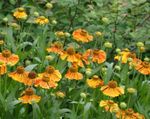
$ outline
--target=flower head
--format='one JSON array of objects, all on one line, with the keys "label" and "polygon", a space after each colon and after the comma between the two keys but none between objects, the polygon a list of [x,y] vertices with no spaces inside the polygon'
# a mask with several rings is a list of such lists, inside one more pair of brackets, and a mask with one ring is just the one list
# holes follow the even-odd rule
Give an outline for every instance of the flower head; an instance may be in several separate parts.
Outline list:
[{"label": "flower head", "polygon": [[34,94],[34,92],[32,88],[27,88],[23,93],[23,94],[19,99],[21,102],[22,100],[22,103],[27,104],[30,103],[28,104],[32,104],[32,102],[36,102],[36,103],[40,101],[41,97]]},{"label": "flower head", "polygon": [[13,14],[14,17],[18,19],[26,19],[27,18],[27,14],[24,8],[20,7],[22,8],[18,8]]},{"label": "flower head", "polygon": [[4,63],[0,63],[0,75],[2,75],[6,73],[7,72],[7,68],[5,64]]},{"label": "flower head", "polygon": [[44,25],[49,23],[49,21],[46,17],[42,16],[40,16],[35,19],[35,23],[40,25]]},{"label": "flower head", "polygon": [[86,30],[82,29],[78,29],[74,31],[72,35],[73,35],[73,39],[77,40],[75,41],[80,41],[84,43],[85,43],[89,42],[93,40],[93,36],[89,34]]},{"label": "flower head", "polygon": [[120,95],[124,94],[124,89],[122,87],[118,87],[117,84],[117,82],[115,81],[110,81],[109,80],[108,85],[103,86],[102,85],[101,90],[103,93],[104,94],[111,97],[116,97]]}]

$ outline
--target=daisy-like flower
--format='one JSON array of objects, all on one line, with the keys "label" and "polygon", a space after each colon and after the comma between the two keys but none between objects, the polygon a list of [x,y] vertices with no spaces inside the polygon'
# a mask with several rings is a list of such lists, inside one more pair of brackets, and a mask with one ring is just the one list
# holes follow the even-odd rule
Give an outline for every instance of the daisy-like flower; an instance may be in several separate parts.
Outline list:
[{"label": "daisy-like flower", "polygon": [[7,72],[7,68],[5,64],[0,62],[0,75],[2,75],[6,73]]},{"label": "daisy-like flower", "polygon": [[82,58],[85,63],[88,64],[90,63],[90,58],[92,62],[96,62],[96,63],[100,64],[104,62],[105,62],[106,58],[106,53],[102,50],[93,50],[89,49],[84,53]]},{"label": "daisy-like flower", "polygon": [[29,72],[27,77],[23,80],[23,82],[25,85],[32,86],[34,83],[35,78],[36,80],[36,73],[31,71],[32,72]]},{"label": "daisy-like flower", "polygon": [[145,119],[145,118],[142,114],[136,113],[133,111],[134,110],[130,108],[126,110],[121,110],[116,113],[116,115],[117,119]]},{"label": "daisy-like flower", "polygon": [[61,91],[57,91],[56,94],[57,97],[64,98],[65,97],[65,93]]},{"label": "daisy-like flower", "polygon": [[32,102],[36,102],[36,103],[40,101],[41,97],[34,94],[34,92],[32,88],[27,88],[23,93],[21,97],[18,99],[24,104],[32,104]]},{"label": "daisy-like flower", "polygon": [[114,57],[115,60],[120,61],[123,63],[127,63],[128,59],[131,58],[132,58],[133,61],[136,60],[136,54],[131,52],[127,49],[121,52],[120,53],[120,54]]},{"label": "daisy-like flower", "polygon": [[58,84],[53,80],[51,79],[50,78],[48,74],[44,74],[40,76],[35,79],[34,84],[36,86],[40,86],[40,87],[45,89],[56,88]]},{"label": "daisy-like flower", "polygon": [[56,70],[53,66],[49,66],[47,67],[46,68],[46,69],[44,73],[39,74],[39,76],[42,76],[46,74],[49,76],[49,79],[54,81],[55,82],[61,81],[60,80],[62,77],[61,72],[60,74],[59,70]]},{"label": "daisy-like flower", "polygon": [[112,100],[102,100],[101,102],[100,100],[99,106],[102,107],[107,111],[111,112],[115,112],[119,111],[119,107],[117,103],[116,103]]},{"label": "daisy-like flower", "polygon": [[94,75],[91,79],[87,79],[87,81],[86,81],[89,87],[93,88],[97,88],[103,86],[104,85],[104,81],[100,79],[97,75]]},{"label": "daisy-like flower", "polygon": [[77,56],[74,48],[72,47],[70,47],[60,55],[60,57],[62,60],[66,60],[65,59],[69,62],[78,62],[79,58]]},{"label": "daisy-like flower", "polygon": [[3,50],[1,54],[0,52],[0,62],[2,62],[8,65],[13,66],[17,63],[18,63],[19,59],[18,55],[12,54],[11,51],[7,50]]},{"label": "daisy-like flower", "polygon": [[146,75],[150,75],[150,63],[146,61],[143,61],[143,62],[135,64],[135,69],[142,74]]},{"label": "daisy-like flower", "polygon": [[24,67],[22,66],[18,66],[16,71],[10,73],[7,75],[13,79],[13,80],[23,83],[25,79],[29,78],[28,77],[29,72],[25,71]]},{"label": "daisy-like flower", "polygon": [[72,35],[73,35],[73,39],[77,40],[75,41],[80,41],[84,43],[85,43],[89,42],[93,40],[93,36],[89,34],[86,30],[82,29],[78,29],[74,31]]},{"label": "daisy-like flower", "polygon": [[49,21],[46,17],[42,16],[39,16],[39,17],[35,19],[35,23],[40,25],[44,25],[49,23]]},{"label": "daisy-like flower", "polygon": [[63,47],[62,43],[58,42],[56,42],[52,44],[51,47],[46,49],[49,53],[50,52],[58,54],[62,54],[63,48]]},{"label": "daisy-like flower", "polygon": [[78,67],[77,66],[74,66],[70,67],[65,76],[67,79],[71,80],[75,79],[73,80],[79,80],[83,79],[83,75],[82,74],[78,72]]},{"label": "daisy-like flower", "polygon": [[59,38],[64,38],[65,37],[65,33],[62,31],[58,31],[54,33],[56,34],[55,35]]},{"label": "daisy-like flower", "polygon": [[109,81],[108,85],[103,86],[102,85],[101,90],[103,93],[104,94],[111,97],[116,97],[120,95],[124,94],[124,89],[122,87],[118,87],[117,84],[117,82],[115,81]]},{"label": "daisy-like flower", "polygon": [[27,14],[24,8],[20,7],[22,8],[18,8],[13,14],[14,17],[18,19],[26,19],[27,18]]}]

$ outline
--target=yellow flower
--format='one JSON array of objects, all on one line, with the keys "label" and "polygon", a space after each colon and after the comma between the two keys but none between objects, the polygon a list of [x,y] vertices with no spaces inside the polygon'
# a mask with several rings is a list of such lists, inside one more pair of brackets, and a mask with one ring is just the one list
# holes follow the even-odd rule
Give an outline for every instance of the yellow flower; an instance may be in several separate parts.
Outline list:
[{"label": "yellow flower", "polygon": [[44,25],[49,23],[49,21],[46,17],[42,16],[40,16],[35,19],[35,23],[40,25]]},{"label": "yellow flower", "polygon": [[0,64],[0,75],[2,75],[6,73],[7,72],[7,68],[5,64],[1,63]]},{"label": "yellow flower", "polygon": [[36,102],[36,103],[40,101],[41,97],[34,94],[34,92],[32,88],[27,88],[23,93],[23,94],[19,99],[21,102],[22,100],[22,103],[27,104],[30,103],[28,104],[32,104],[32,102]]},{"label": "yellow flower", "polygon": [[97,88],[103,86],[104,82],[104,81],[100,79],[97,75],[95,75],[91,78],[93,79],[87,79],[87,81],[86,81],[89,87],[93,88]]},{"label": "yellow flower", "polygon": [[122,87],[118,87],[117,84],[117,82],[115,81],[109,81],[108,85],[106,85],[102,87],[101,86],[101,90],[103,93],[104,94],[111,97],[116,97],[120,95],[124,94],[124,89]]},{"label": "yellow flower", "polygon": [[65,97],[65,93],[61,91],[57,91],[56,94],[57,97],[64,98]]},{"label": "yellow flower", "polygon": [[113,112],[117,112],[119,109],[119,108],[118,104],[111,100],[103,100],[101,102],[100,100],[99,106],[101,107],[105,107],[103,108],[107,111]]},{"label": "yellow flower", "polygon": [[18,19],[26,19],[27,18],[27,14],[24,8],[18,8],[13,14],[14,17]]},{"label": "yellow flower", "polygon": [[0,40],[0,45],[3,45],[4,44],[4,40]]}]

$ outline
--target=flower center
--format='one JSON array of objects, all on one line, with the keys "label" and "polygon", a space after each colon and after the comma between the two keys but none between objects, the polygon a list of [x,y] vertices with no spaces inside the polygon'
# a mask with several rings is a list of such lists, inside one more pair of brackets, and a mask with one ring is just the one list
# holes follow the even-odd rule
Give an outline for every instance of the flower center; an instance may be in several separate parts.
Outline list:
[{"label": "flower center", "polygon": [[114,102],[110,100],[108,101],[108,105],[110,105],[114,104]]},{"label": "flower center", "polygon": [[128,115],[132,115],[134,113],[132,109],[128,108],[130,109],[126,110],[126,114]]},{"label": "flower center", "polygon": [[99,54],[99,50],[94,50],[93,53],[93,55],[98,55]]},{"label": "flower center", "polygon": [[74,55],[75,53],[75,52],[74,48],[71,47],[67,49],[67,53],[70,55]]},{"label": "flower center", "polygon": [[23,74],[24,72],[24,67],[22,66],[18,66],[17,69],[17,73],[19,74]]},{"label": "flower center", "polygon": [[136,57],[135,53],[129,53],[127,57],[130,58],[135,59],[133,58],[137,58]]},{"label": "flower center", "polygon": [[55,47],[59,49],[63,48],[62,47],[62,44],[57,42],[57,43],[54,44],[54,48]]},{"label": "flower center", "polygon": [[48,82],[50,80],[48,75],[46,74],[44,75],[43,75],[42,79],[44,82]]},{"label": "flower center", "polygon": [[25,95],[29,95],[29,96],[34,94],[33,90],[30,88],[28,89],[26,89],[25,94]]},{"label": "flower center", "polygon": [[87,35],[87,31],[83,30],[81,30],[80,35],[85,36]]},{"label": "flower center", "polygon": [[54,73],[55,69],[53,68],[55,67],[49,66],[46,68],[46,72],[50,74]]},{"label": "flower center", "polygon": [[32,79],[36,78],[36,73],[35,72],[31,72],[28,74],[28,78]]},{"label": "flower center", "polygon": [[112,88],[116,88],[117,86],[117,82],[115,81],[110,81],[108,84],[109,87]]},{"label": "flower center", "polygon": [[6,58],[7,58],[11,56],[11,51],[7,50],[3,50],[5,51],[2,51],[2,56]]},{"label": "flower center", "polygon": [[142,62],[143,67],[145,68],[149,68],[150,67],[150,63],[145,61],[146,62]]},{"label": "flower center", "polygon": [[71,67],[69,68],[70,72],[73,72],[74,73],[78,71],[78,68],[76,67]]}]

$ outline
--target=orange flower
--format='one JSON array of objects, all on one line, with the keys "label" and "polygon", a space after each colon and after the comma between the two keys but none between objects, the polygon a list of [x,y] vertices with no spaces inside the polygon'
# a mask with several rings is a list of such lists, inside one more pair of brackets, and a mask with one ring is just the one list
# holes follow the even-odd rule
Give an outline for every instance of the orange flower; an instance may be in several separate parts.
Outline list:
[{"label": "orange flower", "polygon": [[92,57],[92,61],[95,62],[99,63],[97,64],[103,63],[106,59],[106,53],[102,50],[93,50],[93,52],[91,53],[93,53]]},{"label": "orange flower", "polygon": [[78,29],[74,31],[72,35],[73,35],[73,39],[77,40],[75,41],[80,41],[84,43],[85,43],[89,42],[93,40],[93,36],[89,34],[86,30],[82,29]]},{"label": "orange flower", "polygon": [[43,74],[43,75],[36,78],[34,84],[35,86],[39,86],[45,89],[56,88],[58,84],[53,80],[51,79],[50,78],[48,74]]},{"label": "orange flower", "polygon": [[3,50],[1,54],[0,52],[0,62],[2,62],[8,65],[13,66],[19,61],[19,59],[18,55],[12,54],[11,51],[7,50]]},{"label": "orange flower", "polygon": [[36,80],[36,73],[31,71],[32,72],[29,72],[27,77],[23,80],[23,82],[25,85],[32,86],[34,83],[35,78]]},{"label": "orange flower", "polygon": [[44,25],[49,23],[49,21],[46,17],[42,16],[39,16],[39,17],[35,19],[35,23],[40,25]]},{"label": "orange flower", "polygon": [[67,78],[71,80],[74,80],[72,79],[76,80],[80,80],[84,77],[83,76],[82,74],[78,72],[78,67],[77,66],[73,66],[71,67],[70,67],[65,76]]},{"label": "orange flower", "polygon": [[117,112],[119,109],[118,104],[111,100],[104,100],[100,101],[99,106],[101,107],[105,107],[103,108],[107,111],[113,112]]},{"label": "orange flower", "polygon": [[106,59],[106,53],[102,50],[93,50],[89,49],[84,53],[82,58],[85,63],[88,64],[90,63],[90,59],[89,61],[90,58],[93,62],[99,63],[97,64],[103,63]]},{"label": "orange flower", "polygon": [[25,71],[24,67],[20,66],[18,66],[16,71],[9,73],[8,76],[12,78],[12,79],[17,81],[23,83],[26,78],[27,78],[29,73]]},{"label": "orange flower", "polygon": [[58,71],[60,70],[56,70],[53,66],[49,66],[45,69],[47,70],[43,73],[39,74],[39,76],[44,76],[42,75],[47,74],[49,77],[49,79],[54,81],[55,82],[61,81],[60,80],[62,77],[60,72]]},{"label": "orange flower", "polygon": [[18,8],[13,14],[14,17],[18,19],[26,19],[27,17],[27,15],[24,8]]},{"label": "orange flower", "polygon": [[76,66],[84,67],[84,65],[82,59],[82,55],[78,53],[76,53],[76,57],[78,61],[76,62],[72,62],[73,65],[78,65]]},{"label": "orange flower", "polygon": [[131,52],[129,50],[125,50],[123,51],[118,55],[113,58],[118,61],[118,60],[122,62],[123,63],[127,63],[128,59],[128,58],[132,58],[134,61],[136,58],[136,54]]},{"label": "orange flower", "polygon": [[63,61],[65,59],[69,62],[78,62],[78,60],[79,60],[77,56],[74,48],[72,47],[70,47],[60,55],[60,57]]},{"label": "orange flower", "polygon": [[23,93],[22,97],[19,98],[20,101],[22,101],[22,103],[27,104],[27,103],[32,104],[32,102],[36,102],[36,103],[40,101],[41,97],[34,94],[34,92],[32,88],[27,88]]},{"label": "orange flower", "polygon": [[1,63],[0,64],[0,75],[2,75],[6,73],[7,72],[7,68],[5,64]]},{"label": "orange flower", "polygon": [[120,95],[124,94],[124,89],[121,87],[117,87],[117,82],[115,81],[109,81],[108,85],[101,87],[101,90],[103,93],[104,94],[111,97],[116,97]]},{"label": "orange flower", "polygon": [[145,61],[144,61],[140,63],[138,63],[135,65],[135,69],[139,72],[145,75],[150,75],[150,63]]},{"label": "orange flower", "polygon": [[142,115],[138,113],[136,113],[130,108],[126,110],[121,110],[116,113],[116,115],[117,119],[144,119],[146,118]]},{"label": "orange flower", "polygon": [[52,44],[50,48],[47,48],[47,51],[50,52],[58,54],[62,54],[62,49],[63,47],[61,43],[60,42],[56,42]]},{"label": "orange flower", "polygon": [[89,87],[93,88],[97,88],[103,86],[104,85],[104,81],[100,79],[97,75],[95,75],[91,78],[93,79],[87,79],[87,81],[86,81]]}]

